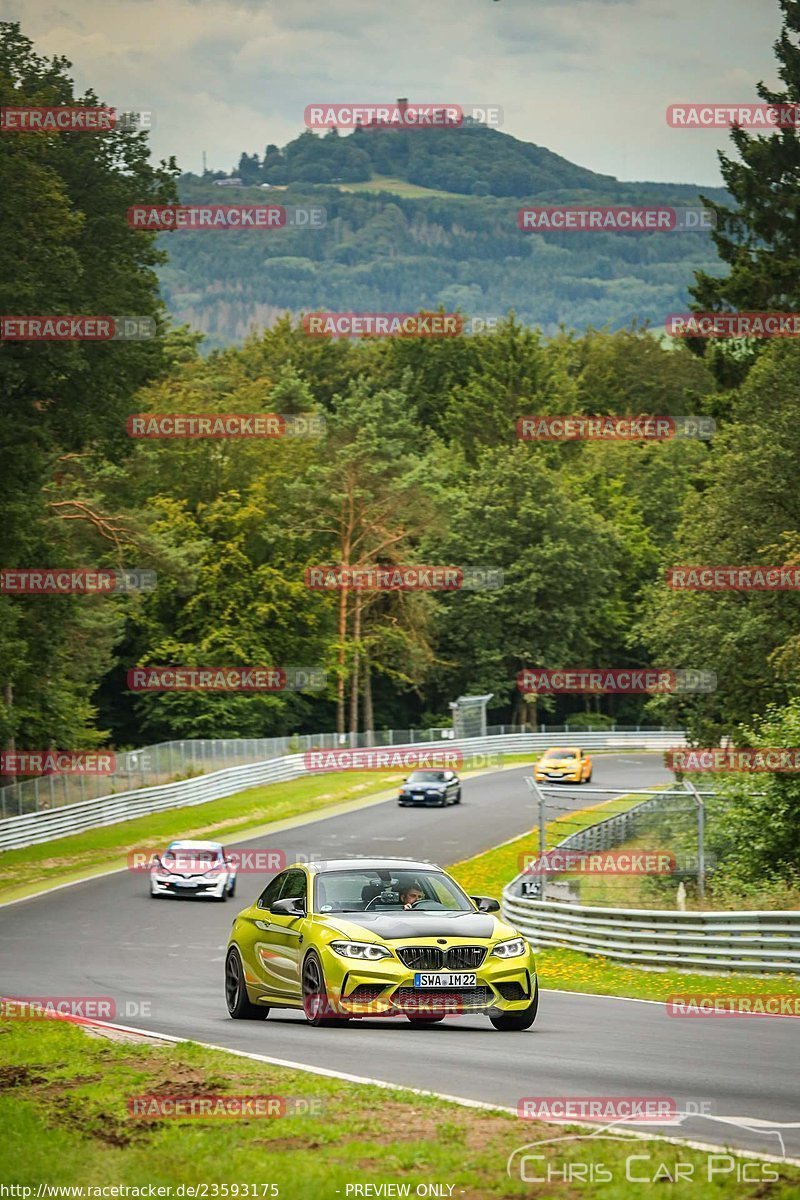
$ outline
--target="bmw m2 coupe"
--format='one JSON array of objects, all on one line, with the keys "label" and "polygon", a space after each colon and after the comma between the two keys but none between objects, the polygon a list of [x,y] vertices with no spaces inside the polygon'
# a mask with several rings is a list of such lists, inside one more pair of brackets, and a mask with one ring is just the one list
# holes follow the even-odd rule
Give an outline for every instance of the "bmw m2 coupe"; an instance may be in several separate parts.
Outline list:
[{"label": "bmw m2 coupe", "polygon": [[468,896],[442,869],[428,863],[393,859],[346,859],[291,866],[272,879],[256,902],[239,913],[233,924],[225,961],[225,988],[228,1011],[235,1020],[265,1018],[271,1008],[303,1009],[310,1025],[334,1024],[348,1019],[378,1016],[404,1016],[416,1023],[436,1023],[451,1015],[482,1014],[500,1031],[525,1030],[534,1023],[538,1005],[538,988],[533,951],[519,931],[496,916],[500,906],[495,899]]}]

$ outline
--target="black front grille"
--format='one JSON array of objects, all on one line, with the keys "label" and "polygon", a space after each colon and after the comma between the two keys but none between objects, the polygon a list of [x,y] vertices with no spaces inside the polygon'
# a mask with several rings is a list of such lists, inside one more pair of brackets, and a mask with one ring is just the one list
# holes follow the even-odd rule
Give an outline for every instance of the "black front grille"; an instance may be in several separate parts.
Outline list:
[{"label": "black front grille", "polygon": [[437,947],[419,946],[410,946],[397,949],[398,956],[405,966],[411,969],[419,971],[429,971],[441,969],[444,964],[444,952]]},{"label": "black front grille", "polygon": [[440,988],[420,989],[401,987],[391,996],[394,1005],[406,1011],[421,1011],[435,1009],[441,1010],[445,1009],[455,1012],[491,1006],[492,1000],[492,992],[488,987],[465,988]]},{"label": "black front grille", "polygon": [[464,946],[462,947],[453,947],[447,951],[446,962],[447,968],[451,970],[473,970],[481,965],[486,955],[486,948],[479,946]]},{"label": "black front grille", "polygon": [[520,1001],[526,999],[528,995],[525,991],[520,983],[516,981],[497,982],[495,986],[503,998],[508,1001]]}]

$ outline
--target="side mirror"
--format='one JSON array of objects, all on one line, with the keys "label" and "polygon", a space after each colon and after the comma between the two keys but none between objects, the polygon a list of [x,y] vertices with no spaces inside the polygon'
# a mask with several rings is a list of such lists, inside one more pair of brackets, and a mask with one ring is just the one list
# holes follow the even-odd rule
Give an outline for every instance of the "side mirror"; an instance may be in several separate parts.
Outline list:
[{"label": "side mirror", "polygon": [[480,912],[488,913],[500,911],[500,904],[496,899],[488,897],[474,896],[469,897],[477,907]]},{"label": "side mirror", "polygon": [[304,916],[306,912],[304,900],[297,898],[288,898],[275,901],[269,906],[269,911],[277,915],[284,915],[294,917]]}]

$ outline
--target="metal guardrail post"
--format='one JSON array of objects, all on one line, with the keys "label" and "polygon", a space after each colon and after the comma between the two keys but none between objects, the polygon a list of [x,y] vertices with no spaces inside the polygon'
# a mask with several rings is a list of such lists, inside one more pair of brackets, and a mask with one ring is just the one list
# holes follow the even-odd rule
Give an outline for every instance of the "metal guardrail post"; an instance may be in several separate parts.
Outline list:
[{"label": "metal guardrail post", "polygon": [[695,802],[697,807],[698,869],[698,898],[702,900],[705,896],[705,849],[704,845],[705,827],[705,805],[702,797],[693,783],[685,779],[683,781],[685,789]]}]

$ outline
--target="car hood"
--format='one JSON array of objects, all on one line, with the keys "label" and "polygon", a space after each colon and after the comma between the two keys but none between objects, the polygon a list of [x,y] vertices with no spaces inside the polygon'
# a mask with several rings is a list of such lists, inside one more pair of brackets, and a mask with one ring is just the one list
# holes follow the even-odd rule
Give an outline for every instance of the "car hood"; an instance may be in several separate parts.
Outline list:
[{"label": "car hood", "polygon": [[404,783],[403,790],[438,790],[443,787],[447,786],[446,781],[436,782],[427,781],[427,782]]},{"label": "car hood", "polygon": [[540,761],[539,765],[541,769],[564,768],[576,768],[579,762],[575,759],[569,758],[564,759]]},{"label": "car hood", "polygon": [[490,939],[505,936],[512,937],[515,931],[490,914],[467,912],[443,912],[400,915],[361,913],[326,916],[326,921],[329,926],[352,940],[363,939],[364,931],[372,934],[376,940],[386,941],[434,937]]}]

